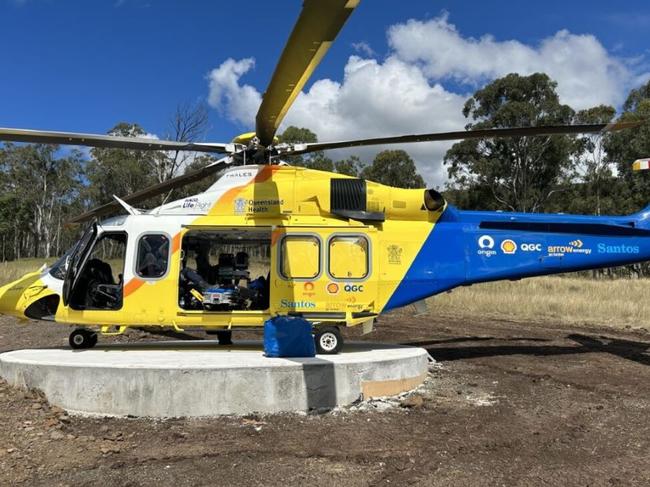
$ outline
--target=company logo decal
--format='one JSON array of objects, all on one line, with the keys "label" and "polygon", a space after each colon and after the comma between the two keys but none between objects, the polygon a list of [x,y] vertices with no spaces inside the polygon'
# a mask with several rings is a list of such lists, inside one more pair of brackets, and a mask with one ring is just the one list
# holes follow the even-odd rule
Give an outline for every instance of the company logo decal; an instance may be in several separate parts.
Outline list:
[{"label": "company logo decal", "polygon": [[252,199],[236,198],[233,202],[235,214],[242,214],[246,213],[250,214],[269,213],[273,207],[279,207],[284,204],[284,200],[280,199],[259,199],[261,200]]},{"label": "company logo decal", "polygon": [[492,249],[494,246],[494,239],[490,236],[486,235],[482,235],[478,240],[478,244],[481,249]]},{"label": "company logo decal", "polygon": [[488,235],[484,235],[478,238],[478,243],[479,249],[476,254],[489,257],[496,255],[496,251],[493,249],[495,244],[494,238]]},{"label": "company logo decal", "polygon": [[639,246],[623,245],[608,245],[601,243],[597,244],[598,254],[637,254],[641,251]]},{"label": "company logo decal", "polygon": [[236,178],[250,178],[254,176],[254,173],[251,171],[238,171],[234,172],[226,173],[225,177],[229,179]]},{"label": "company logo decal", "polygon": [[314,289],[315,287],[313,282],[305,282],[303,286],[303,293],[305,296],[312,297],[315,295]]},{"label": "company logo decal", "polygon": [[504,254],[508,254],[511,255],[516,253],[517,249],[518,248],[516,243],[513,240],[507,239],[501,242],[501,249]]},{"label": "company logo decal", "polygon": [[523,243],[519,246],[522,251],[531,252],[541,252],[542,250],[542,245],[540,244],[528,243]]},{"label": "company logo decal", "polygon": [[293,301],[285,299],[281,299],[280,303],[280,307],[285,308],[293,309],[300,308],[315,308],[316,304],[311,301],[300,300],[302,301]]},{"label": "company logo decal", "polygon": [[237,214],[241,214],[245,213],[246,209],[246,200],[242,198],[236,198],[234,201],[234,213]]},{"label": "company logo decal", "polygon": [[185,199],[182,205],[182,209],[197,209],[203,211],[207,210],[210,207],[211,203],[205,201],[201,201],[198,197],[191,197]]},{"label": "company logo decal", "polygon": [[331,282],[327,285],[326,290],[327,292],[332,295],[338,294],[339,290],[339,286],[337,283]]},{"label": "company logo decal", "polygon": [[344,289],[345,292],[363,292],[364,287],[363,285],[345,284]]},{"label": "company logo decal", "polygon": [[570,242],[566,245],[547,246],[548,256],[563,256],[567,254],[582,254],[589,255],[592,253],[592,249],[585,246],[584,242],[578,239]]}]

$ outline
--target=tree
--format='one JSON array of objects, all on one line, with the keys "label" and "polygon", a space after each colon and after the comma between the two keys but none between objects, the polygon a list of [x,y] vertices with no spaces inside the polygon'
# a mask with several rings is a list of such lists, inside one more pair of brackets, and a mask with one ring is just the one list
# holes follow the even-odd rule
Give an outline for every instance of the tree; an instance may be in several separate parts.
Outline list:
[{"label": "tree", "polygon": [[[181,188],[174,190],[174,199],[180,199],[204,192],[215,182],[213,178],[205,178],[205,179],[197,181]],[[195,157],[185,168],[185,174],[202,168],[215,161],[213,157],[204,154]]]},{"label": "tree", "polygon": [[[323,151],[318,151],[304,156],[285,156],[284,160],[290,164],[318,170],[329,171],[334,171],[334,165],[333,161],[325,156]],[[317,135],[307,128],[301,128],[293,126],[289,126],[279,137],[280,141],[284,143],[296,144],[301,143],[313,143],[318,142]]]},{"label": "tree", "polygon": [[[586,190],[585,207],[581,212],[592,212],[597,215],[601,215],[603,208],[602,194],[606,184],[610,185],[615,184],[613,174],[610,168],[610,159],[605,150],[605,139],[601,134],[586,134],[577,138],[575,174],[584,185],[583,189]],[[575,117],[575,123],[587,124],[600,123],[609,123],[614,119],[616,112],[615,108],[611,106],[600,105],[589,109],[579,111]],[[612,202],[608,201],[606,206],[611,207]]]},{"label": "tree", "polygon": [[29,255],[49,257],[61,252],[62,226],[66,219],[76,210],[75,203],[78,199],[81,185],[81,154],[75,150],[65,157],[57,157],[58,146],[48,145],[30,145],[18,146],[7,144],[3,152],[3,192],[6,196],[0,202],[0,211],[7,219],[2,227],[3,233],[3,244],[6,244],[6,234],[10,229],[13,234],[14,257]]},{"label": "tree", "polygon": [[386,150],[377,154],[374,159],[372,164],[364,168],[361,173],[361,177],[376,182],[400,188],[423,188],[425,185],[423,178],[418,174],[413,160],[404,150]]},{"label": "tree", "polygon": [[[650,171],[633,172],[631,166],[636,159],[650,157],[650,124],[646,123],[637,128],[624,130],[612,134],[605,140],[605,147],[610,159],[616,162],[619,178],[622,183],[619,198],[619,211],[626,212],[637,211],[650,203]],[[646,120],[650,119],[650,81],[641,87],[631,91],[623,106],[623,111],[618,120],[627,121]]]},{"label": "tree", "polygon": [[[552,194],[557,191],[566,178],[571,162],[570,156],[574,148],[574,142],[566,136],[539,137],[469,140],[457,143],[447,152],[444,162],[449,165],[448,173],[455,187],[470,190],[475,187],[482,186],[489,188],[493,200],[485,205],[515,211],[541,211]],[[476,92],[466,103],[463,110],[463,115],[473,121],[467,125],[468,129],[500,128],[564,124],[572,122],[574,111],[568,106],[560,103],[556,90],[557,85],[545,74],[537,73],[529,76],[510,74],[494,81]]]},{"label": "tree", "polygon": [[358,156],[350,156],[349,158],[337,161],[334,164],[334,169],[337,173],[346,175],[354,177],[358,177],[361,173],[365,166]]},{"label": "tree", "polygon": [[[102,148],[93,148],[91,152],[91,159],[86,166],[86,175],[89,183],[85,193],[89,206],[93,207],[111,201],[113,196],[126,196],[157,182],[155,167],[157,167],[155,152],[126,149]],[[146,136],[146,132],[137,124],[121,122],[108,131],[109,135],[128,137],[139,137]]]},{"label": "tree", "polygon": [[[169,122],[169,130],[164,139],[180,142],[195,142],[200,141],[207,131],[208,125],[208,110],[205,103],[189,104],[179,104]],[[157,182],[163,182],[176,176],[181,168],[186,167],[196,156],[196,152],[177,151],[161,151],[156,153],[153,161],[155,174]]]}]

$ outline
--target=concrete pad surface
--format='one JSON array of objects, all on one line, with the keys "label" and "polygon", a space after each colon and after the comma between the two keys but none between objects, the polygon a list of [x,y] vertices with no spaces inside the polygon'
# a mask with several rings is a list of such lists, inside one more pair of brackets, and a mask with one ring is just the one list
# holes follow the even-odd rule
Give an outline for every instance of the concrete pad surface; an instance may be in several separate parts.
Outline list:
[{"label": "concrete pad surface", "polygon": [[73,413],[110,416],[197,417],[230,414],[269,413],[305,411],[349,404],[361,398],[398,394],[417,387],[426,377],[429,354],[422,348],[362,343],[350,343],[337,355],[320,355],[313,358],[265,358],[260,342],[242,342],[224,348],[211,341],[168,341],[163,342],[106,345],[87,350],[60,348],[12,351],[0,354],[0,375],[14,386],[42,390],[50,402]]}]

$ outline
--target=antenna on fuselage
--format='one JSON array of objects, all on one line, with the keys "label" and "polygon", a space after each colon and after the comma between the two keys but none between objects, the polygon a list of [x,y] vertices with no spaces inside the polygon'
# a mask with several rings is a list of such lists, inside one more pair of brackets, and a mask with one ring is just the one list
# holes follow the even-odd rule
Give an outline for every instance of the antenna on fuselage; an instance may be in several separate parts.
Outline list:
[{"label": "antenna on fuselage", "polygon": [[114,194],[113,197],[130,215],[138,215],[142,214],[141,211],[131,206],[127,203]]}]

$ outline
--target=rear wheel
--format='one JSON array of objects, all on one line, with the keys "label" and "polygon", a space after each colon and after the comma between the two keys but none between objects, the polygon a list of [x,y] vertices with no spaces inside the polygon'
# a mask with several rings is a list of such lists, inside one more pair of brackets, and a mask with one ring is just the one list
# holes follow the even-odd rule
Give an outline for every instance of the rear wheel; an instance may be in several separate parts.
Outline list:
[{"label": "rear wheel", "polygon": [[314,337],[316,352],[318,354],[337,354],[342,349],[344,341],[342,335],[338,326],[326,326],[324,327],[320,327],[315,330]]},{"label": "rear wheel", "polygon": [[74,349],[88,349],[93,347],[97,344],[98,338],[96,333],[90,330],[83,328],[78,328],[72,332],[69,336],[69,345]]}]

